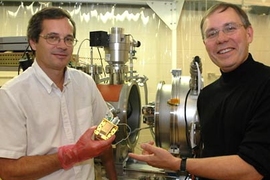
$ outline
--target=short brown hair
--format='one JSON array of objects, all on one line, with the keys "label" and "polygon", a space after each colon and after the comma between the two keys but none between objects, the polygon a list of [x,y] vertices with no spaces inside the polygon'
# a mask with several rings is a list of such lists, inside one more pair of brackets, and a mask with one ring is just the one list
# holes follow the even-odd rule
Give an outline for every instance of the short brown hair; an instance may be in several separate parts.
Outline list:
[{"label": "short brown hair", "polygon": [[30,39],[36,42],[38,42],[39,36],[42,30],[42,24],[45,19],[57,19],[68,18],[73,26],[73,35],[75,38],[76,34],[76,25],[74,21],[71,17],[69,13],[67,11],[57,7],[46,7],[39,11],[30,18],[28,25],[27,32],[28,42]]}]

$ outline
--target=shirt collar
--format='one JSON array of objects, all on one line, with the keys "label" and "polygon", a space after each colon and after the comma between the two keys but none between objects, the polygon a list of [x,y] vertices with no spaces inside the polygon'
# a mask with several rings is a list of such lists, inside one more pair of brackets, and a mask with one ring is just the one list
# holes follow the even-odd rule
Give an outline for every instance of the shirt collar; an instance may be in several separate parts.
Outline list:
[{"label": "shirt collar", "polygon": [[256,72],[256,69],[254,69],[254,64],[255,62],[251,54],[249,52],[249,55],[247,59],[238,67],[234,70],[230,72],[225,73],[221,71],[222,76],[221,77],[222,81],[226,83],[239,83],[239,81],[243,81],[247,80],[253,76],[253,73],[251,73],[255,70]]},{"label": "shirt collar", "polygon": [[[52,93],[51,92],[54,86],[55,87],[56,87],[55,83],[51,80],[41,68],[36,61],[37,60],[35,60],[32,66],[37,77],[40,82],[44,87],[48,93]],[[68,66],[65,71],[64,84],[64,86],[67,86],[71,80],[70,75],[70,74]]]}]

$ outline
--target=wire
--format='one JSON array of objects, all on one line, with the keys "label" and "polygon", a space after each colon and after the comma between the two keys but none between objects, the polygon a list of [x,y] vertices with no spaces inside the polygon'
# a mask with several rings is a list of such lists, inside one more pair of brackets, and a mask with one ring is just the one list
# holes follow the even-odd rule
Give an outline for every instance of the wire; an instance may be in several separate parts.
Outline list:
[{"label": "wire", "polygon": [[190,140],[189,142],[188,139],[188,129],[187,114],[187,100],[189,95],[191,91],[191,89],[189,89],[186,95],[184,105],[184,117],[185,123],[186,137],[186,142],[189,148],[192,149],[191,146]]},{"label": "wire", "polygon": [[88,40],[89,42],[90,40],[91,39],[87,39],[87,38],[83,40],[80,44],[77,51],[75,63],[75,69],[77,69],[77,61],[79,61],[79,52],[84,41]]},{"label": "wire", "polygon": [[201,88],[201,74],[198,62],[195,62],[197,69],[198,74],[197,72],[198,75],[198,96],[200,94]]},{"label": "wire", "polygon": [[130,135],[136,132],[141,130],[148,129],[152,128],[153,126],[146,127],[142,128],[137,128],[132,131],[130,126],[128,124],[124,123],[120,123],[117,125],[122,126],[126,126],[127,127],[129,131],[127,136],[114,144],[115,145],[117,145],[122,142],[128,139]]},{"label": "wire", "polygon": [[97,46],[98,53],[100,57],[100,60],[102,68],[103,69],[104,77],[106,77],[106,73],[104,67],[102,58],[99,48]]}]

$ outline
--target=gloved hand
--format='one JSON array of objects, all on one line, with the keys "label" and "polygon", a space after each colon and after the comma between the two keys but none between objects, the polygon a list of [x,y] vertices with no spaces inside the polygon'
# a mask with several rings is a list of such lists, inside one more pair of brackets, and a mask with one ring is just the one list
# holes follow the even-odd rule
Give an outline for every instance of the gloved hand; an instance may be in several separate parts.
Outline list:
[{"label": "gloved hand", "polygon": [[106,140],[93,140],[93,133],[96,128],[95,126],[90,128],[80,137],[80,138],[75,144],[64,146],[58,148],[58,158],[61,164],[61,165],[64,169],[68,169],[70,168],[75,164],[94,157],[98,156],[105,150],[111,146],[111,144],[115,138],[115,135],[110,138]]}]

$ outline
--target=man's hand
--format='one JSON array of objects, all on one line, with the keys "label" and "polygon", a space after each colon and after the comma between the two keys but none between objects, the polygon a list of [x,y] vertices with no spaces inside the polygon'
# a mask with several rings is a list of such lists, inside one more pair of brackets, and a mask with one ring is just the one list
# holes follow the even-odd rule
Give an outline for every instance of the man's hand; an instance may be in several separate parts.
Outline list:
[{"label": "man's hand", "polygon": [[149,142],[151,143],[147,143],[141,144],[141,148],[143,149],[142,154],[142,155],[135,154],[133,153],[129,153],[129,156],[134,159],[145,162],[150,165],[156,167],[166,169],[174,170],[178,170],[180,165],[181,160],[180,158],[176,158],[167,151],[164,149],[157,147],[153,145],[153,142]]},{"label": "man's hand", "polygon": [[110,147],[115,138],[115,135],[110,138],[106,140],[93,140],[93,134],[96,127],[95,126],[90,128],[80,137],[76,144],[71,145],[63,146],[58,149],[58,157],[62,167],[65,169],[69,169],[70,168],[75,164],[94,157],[98,156],[103,153],[102,152]]},{"label": "man's hand", "polygon": [[[142,155],[149,155],[154,154],[152,152],[148,152],[147,150],[142,148]],[[155,142],[151,141],[149,142],[148,143],[148,144],[153,145],[155,144],[153,143]]]}]

